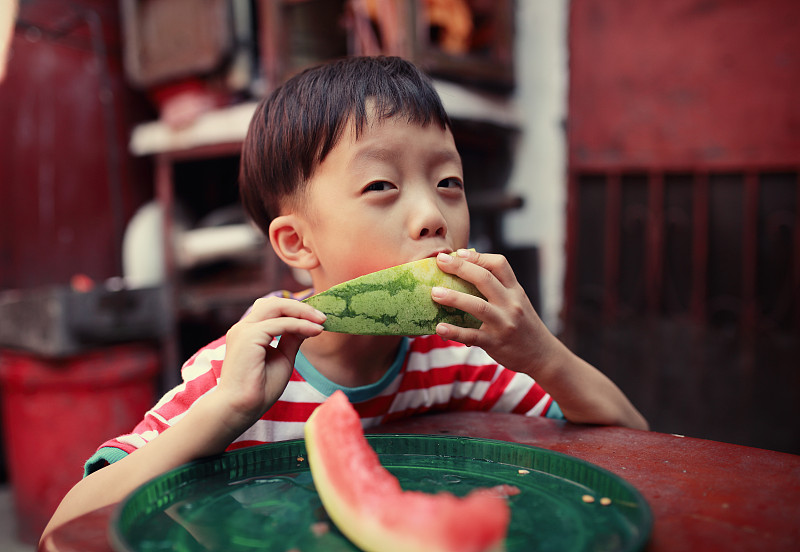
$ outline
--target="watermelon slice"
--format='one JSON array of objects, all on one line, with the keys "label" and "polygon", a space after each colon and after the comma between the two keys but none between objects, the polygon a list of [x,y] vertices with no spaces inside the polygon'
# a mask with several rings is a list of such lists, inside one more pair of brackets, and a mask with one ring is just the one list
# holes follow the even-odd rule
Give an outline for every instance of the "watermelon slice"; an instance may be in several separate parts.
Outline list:
[{"label": "watermelon slice", "polygon": [[328,331],[351,334],[374,335],[428,335],[436,333],[436,325],[442,321],[462,327],[477,328],[482,324],[480,320],[460,310],[440,305],[431,298],[431,287],[438,286],[482,297],[473,284],[439,270],[435,258],[426,258],[368,274],[337,285],[303,300],[327,315],[327,319],[323,326]]},{"label": "watermelon slice", "polygon": [[316,489],[329,516],[343,534],[364,551],[399,552],[482,552],[503,550],[505,538],[510,520],[510,508],[498,492],[492,489],[476,489],[463,498],[444,492],[433,494],[402,490],[398,480],[380,464],[378,456],[365,439],[359,417],[343,392],[337,390],[327,401],[315,409],[305,425],[305,440],[309,464]]}]

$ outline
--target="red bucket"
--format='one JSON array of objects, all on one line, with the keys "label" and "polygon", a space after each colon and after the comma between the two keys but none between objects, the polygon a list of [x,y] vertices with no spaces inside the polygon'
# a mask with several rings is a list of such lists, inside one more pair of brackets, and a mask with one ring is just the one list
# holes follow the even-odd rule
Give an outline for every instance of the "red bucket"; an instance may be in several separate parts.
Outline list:
[{"label": "red bucket", "polygon": [[160,358],[154,347],[128,344],[100,349],[71,357],[54,359],[0,348],[0,379],[5,449],[17,516],[17,527],[20,540],[35,543],[63,497],[82,476],[84,463],[105,440],[130,431],[154,402]]}]

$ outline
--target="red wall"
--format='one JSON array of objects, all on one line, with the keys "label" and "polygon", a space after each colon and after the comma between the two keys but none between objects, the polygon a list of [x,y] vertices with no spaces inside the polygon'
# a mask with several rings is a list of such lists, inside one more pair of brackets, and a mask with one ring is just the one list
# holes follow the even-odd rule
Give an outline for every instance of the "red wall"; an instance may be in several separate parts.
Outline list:
[{"label": "red wall", "polygon": [[572,0],[570,23],[570,63],[569,148],[571,168],[610,168],[624,166],[692,168],[696,166],[777,167],[800,163],[800,80],[800,3],[796,0]]},{"label": "red wall", "polygon": [[116,2],[102,1],[61,2],[51,0],[22,3],[12,44],[7,77],[0,85],[0,240],[0,288],[27,288],[56,283],[66,283],[74,273],[83,273],[99,281],[121,273],[120,247],[123,229],[132,212],[153,193],[147,165],[127,155],[128,132],[135,122],[151,116],[140,96],[126,87],[122,77],[120,32]]}]

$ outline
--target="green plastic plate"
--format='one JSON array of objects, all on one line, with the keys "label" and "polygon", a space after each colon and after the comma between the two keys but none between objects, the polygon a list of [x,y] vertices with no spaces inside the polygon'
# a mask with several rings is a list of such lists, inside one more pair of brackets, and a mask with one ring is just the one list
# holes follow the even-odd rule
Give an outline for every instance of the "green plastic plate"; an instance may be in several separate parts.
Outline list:
[{"label": "green plastic plate", "polygon": [[[119,505],[111,521],[110,540],[115,550],[127,552],[164,551],[324,551],[329,552],[358,550],[331,523],[315,490],[307,462],[303,439],[246,448],[182,466],[141,486]],[[653,520],[646,501],[629,483],[610,472],[583,460],[535,447],[499,441],[451,436],[406,435],[370,435],[366,437],[385,467],[399,479],[403,489],[429,492],[448,491],[461,496],[475,488],[509,484],[521,491],[508,499],[513,514],[506,542],[506,552],[527,551],[640,550],[647,543]]]}]

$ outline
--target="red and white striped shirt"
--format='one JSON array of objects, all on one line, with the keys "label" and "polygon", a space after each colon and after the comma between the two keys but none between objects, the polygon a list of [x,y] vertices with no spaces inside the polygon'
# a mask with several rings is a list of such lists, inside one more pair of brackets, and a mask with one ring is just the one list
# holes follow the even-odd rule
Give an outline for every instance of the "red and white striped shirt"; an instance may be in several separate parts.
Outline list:
[{"label": "red and white striped shirt", "polygon": [[[312,411],[337,389],[344,391],[359,414],[365,428],[420,413],[450,410],[477,410],[511,412],[531,416],[564,417],[549,395],[529,376],[505,368],[494,361],[484,350],[432,336],[404,338],[394,362],[384,376],[376,383],[364,387],[346,388],[335,384],[320,373],[299,352],[289,383],[280,398],[257,422],[238,437],[226,450],[303,437],[303,426]],[[86,473],[90,473],[131,453],[180,420],[197,400],[215,389],[220,378],[226,345],[223,337],[203,348],[184,364],[182,371],[183,382],[163,396],[131,433],[114,438],[104,443],[86,465]]]}]

